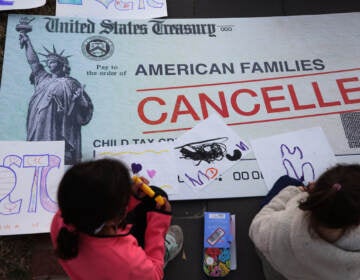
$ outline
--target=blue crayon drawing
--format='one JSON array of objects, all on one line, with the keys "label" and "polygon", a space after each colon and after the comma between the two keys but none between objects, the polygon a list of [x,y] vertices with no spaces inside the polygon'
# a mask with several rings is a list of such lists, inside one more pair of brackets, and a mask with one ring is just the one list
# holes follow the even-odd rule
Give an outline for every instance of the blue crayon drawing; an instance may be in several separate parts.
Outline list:
[{"label": "blue crayon drawing", "polygon": [[1,5],[6,6],[12,6],[14,3],[14,1],[12,1],[0,0],[0,7]]}]

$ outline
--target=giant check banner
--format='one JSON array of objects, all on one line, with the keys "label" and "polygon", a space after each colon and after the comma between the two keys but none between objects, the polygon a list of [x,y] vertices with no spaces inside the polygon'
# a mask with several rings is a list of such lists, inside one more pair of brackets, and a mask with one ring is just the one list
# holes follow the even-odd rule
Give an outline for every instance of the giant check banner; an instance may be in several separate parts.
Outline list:
[{"label": "giant check banner", "polygon": [[[0,140],[65,140],[65,163],[70,164],[93,157],[95,148],[133,144],[171,142],[212,114],[217,114],[248,143],[252,139],[314,127],[322,127],[338,162],[360,162],[360,13],[327,15],[260,18],[195,19],[169,19],[138,21],[127,20],[62,18],[58,17],[9,15],[0,97]],[[210,185],[198,192],[189,189],[179,175],[177,179],[183,190],[171,199],[186,199],[264,195],[268,191],[253,153],[250,153]],[[293,155],[289,146],[289,156]]]}]

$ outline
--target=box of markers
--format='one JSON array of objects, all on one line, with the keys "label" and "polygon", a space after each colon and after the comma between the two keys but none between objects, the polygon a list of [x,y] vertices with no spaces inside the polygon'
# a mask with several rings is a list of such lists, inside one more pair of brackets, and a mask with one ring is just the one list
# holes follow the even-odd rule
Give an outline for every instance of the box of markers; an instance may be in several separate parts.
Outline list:
[{"label": "box of markers", "polygon": [[204,212],[204,256],[203,267],[204,271],[208,276],[213,277],[221,277],[226,275],[230,272],[231,268],[231,249],[230,249],[233,238],[231,232],[231,214],[227,212]]}]

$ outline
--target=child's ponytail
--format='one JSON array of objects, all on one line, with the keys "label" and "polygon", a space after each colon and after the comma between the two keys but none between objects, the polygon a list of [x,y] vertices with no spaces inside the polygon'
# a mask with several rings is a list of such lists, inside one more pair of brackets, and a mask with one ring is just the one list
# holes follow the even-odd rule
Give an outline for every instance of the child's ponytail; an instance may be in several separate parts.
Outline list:
[{"label": "child's ponytail", "polygon": [[315,228],[321,226],[338,229],[338,228],[347,229],[353,226],[358,226],[360,222],[360,165],[356,164],[339,164],[324,172],[315,183],[313,188],[309,191],[309,195],[305,200],[300,203],[299,208],[305,211],[309,211],[311,226]]},{"label": "child's ponytail", "polygon": [[57,237],[57,242],[56,255],[61,259],[67,260],[70,259],[75,258],[78,254],[78,244],[79,236],[77,232],[75,231],[71,231],[67,228],[66,227],[62,227]]}]

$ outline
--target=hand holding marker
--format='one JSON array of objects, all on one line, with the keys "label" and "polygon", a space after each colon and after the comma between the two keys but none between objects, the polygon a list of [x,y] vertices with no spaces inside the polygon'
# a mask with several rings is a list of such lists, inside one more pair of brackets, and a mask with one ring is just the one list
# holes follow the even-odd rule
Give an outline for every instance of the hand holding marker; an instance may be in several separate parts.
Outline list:
[{"label": "hand holding marker", "polygon": [[[155,192],[146,184],[137,176],[135,174],[132,179],[137,184],[141,184],[140,187],[143,192],[151,198],[152,198],[155,196]],[[161,206],[162,206],[166,203],[165,202],[164,198],[160,195],[159,195],[154,198],[154,200]]]}]

